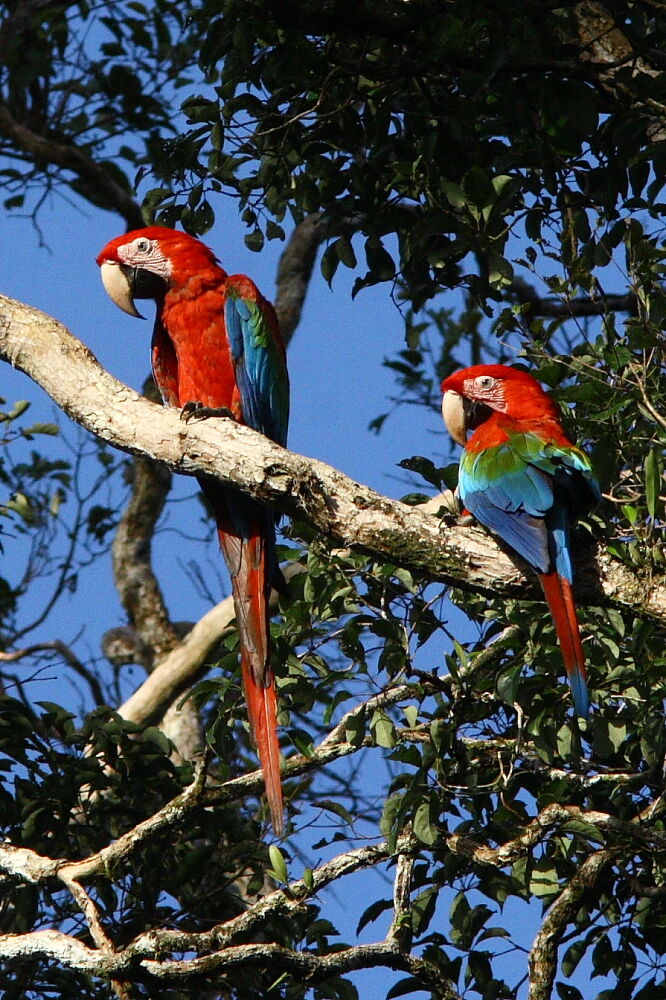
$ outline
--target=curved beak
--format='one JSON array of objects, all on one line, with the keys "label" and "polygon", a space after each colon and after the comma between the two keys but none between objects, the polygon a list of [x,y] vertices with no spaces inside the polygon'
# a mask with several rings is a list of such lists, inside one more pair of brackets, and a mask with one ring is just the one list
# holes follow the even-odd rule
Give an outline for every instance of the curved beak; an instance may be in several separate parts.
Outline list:
[{"label": "curved beak", "polygon": [[129,315],[139,318],[144,318],[135,307],[133,295],[134,291],[130,269],[114,261],[102,261],[100,268],[103,285],[108,295],[117,306]]},{"label": "curved beak", "polygon": [[467,424],[465,410],[463,401],[463,397],[453,390],[448,390],[443,394],[442,405],[442,413],[445,424],[449,433],[455,442],[465,447],[467,440]]}]

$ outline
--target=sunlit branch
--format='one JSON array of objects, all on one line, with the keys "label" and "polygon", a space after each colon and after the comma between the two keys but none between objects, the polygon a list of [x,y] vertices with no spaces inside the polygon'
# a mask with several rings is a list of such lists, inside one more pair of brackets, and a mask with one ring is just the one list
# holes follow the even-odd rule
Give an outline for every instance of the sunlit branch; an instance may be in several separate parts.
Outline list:
[{"label": "sunlit branch", "polygon": [[[175,471],[191,475],[205,472],[275,506],[278,510],[307,519],[315,527],[341,544],[420,571],[457,587],[494,596],[515,597],[537,596],[537,589],[531,574],[525,575],[514,560],[505,554],[485,531],[455,523],[445,523],[377,493],[319,461],[289,452],[249,429],[224,419],[184,423],[176,411],[149,403],[105,372],[86,348],[61,325],[41,312],[0,296],[0,356],[31,376],[69,416],[109,443],[124,450],[157,459]],[[577,551],[577,599],[626,607],[637,613],[666,624],[666,584],[625,566],[604,552]]]}]

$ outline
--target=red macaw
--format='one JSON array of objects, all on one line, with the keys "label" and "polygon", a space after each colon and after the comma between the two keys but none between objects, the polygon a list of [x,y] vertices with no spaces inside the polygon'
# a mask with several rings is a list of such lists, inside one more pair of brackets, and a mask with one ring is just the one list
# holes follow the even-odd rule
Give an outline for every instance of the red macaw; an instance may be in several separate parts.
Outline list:
[{"label": "red macaw", "polygon": [[444,420],[451,436],[464,448],[460,463],[458,492],[463,505],[479,522],[494,532],[536,570],[554,621],[577,714],[587,718],[589,707],[584,656],[572,588],[573,575],[569,539],[569,521],[590,509],[601,496],[587,455],[568,440],[561,426],[555,404],[530,373],[504,365],[479,365],[457,372],[442,381]]},{"label": "red macaw", "polygon": [[[228,416],[259,431],[283,445],[286,441],[289,405],[289,389],[284,346],[274,309],[246,275],[227,275],[210,249],[192,236],[169,228],[154,226],[128,233],[109,242],[97,257],[106,291],[121,310],[139,317],[133,299],[155,299],[156,317],[152,340],[152,369],[165,405],[183,408],[185,412]],[[198,481],[214,512],[220,546],[230,573],[239,637],[241,665],[250,725],[262,767],[274,831],[279,835],[284,831],[275,685],[270,659],[268,600],[272,584],[282,583],[275,550],[275,515],[270,509],[202,475]]]}]

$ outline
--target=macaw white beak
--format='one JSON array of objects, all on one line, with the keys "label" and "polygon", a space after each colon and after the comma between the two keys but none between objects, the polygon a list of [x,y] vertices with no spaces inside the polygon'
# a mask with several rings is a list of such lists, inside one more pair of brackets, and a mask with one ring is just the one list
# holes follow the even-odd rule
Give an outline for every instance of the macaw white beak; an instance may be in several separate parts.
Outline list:
[{"label": "macaw white beak", "polygon": [[443,394],[442,405],[442,413],[445,424],[450,435],[455,442],[465,447],[467,440],[467,428],[462,396],[452,390],[448,390]]},{"label": "macaw white beak", "polygon": [[101,276],[104,287],[111,300],[122,310],[132,316],[144,319],[136,308],[134,303],[132,283],[125,267],[114,261],[104,261],[100,266]]}]

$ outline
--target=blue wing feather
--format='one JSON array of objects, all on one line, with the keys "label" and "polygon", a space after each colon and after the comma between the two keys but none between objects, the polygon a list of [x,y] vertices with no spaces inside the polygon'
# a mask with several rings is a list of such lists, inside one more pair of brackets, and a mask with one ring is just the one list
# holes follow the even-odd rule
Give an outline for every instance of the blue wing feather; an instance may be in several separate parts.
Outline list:
[{"label": "blue wing feather", "polygon": [[479,522],[495,533],[517,552],[531,565],[540,572],[547,572],[550,566],[550,561],[547,531],[543,517],[535,517],[524,510],[507,510],[495,504],[491,496],[484,492],[460,492],[465,506]]},{"label": "blue wing feather", "polygon": [[267,311],[270,307],[262,300],[253,301],[236,294],[233,289],[228,289],[225,307],[225,321],[245,423],[281,444],[286,444],[289,406],[288,376],[283,351],[274,333],[272,320]]},{"label": "blue wing feather", "polygon": [[569,521],[572,513],[584,509],[599,497],[599,492],[587,455],[575,448],[565,449],[539,439],[537,435],[522,433],[511,435],[507,443],[490,447],[480,452],[465,452],[461,461],[459,483],[459,492],[464,505],[479,521],[497,534],[539,572],[546,573],[555,567],[560,575],[572,582],[572,569],[569,548]]}]

